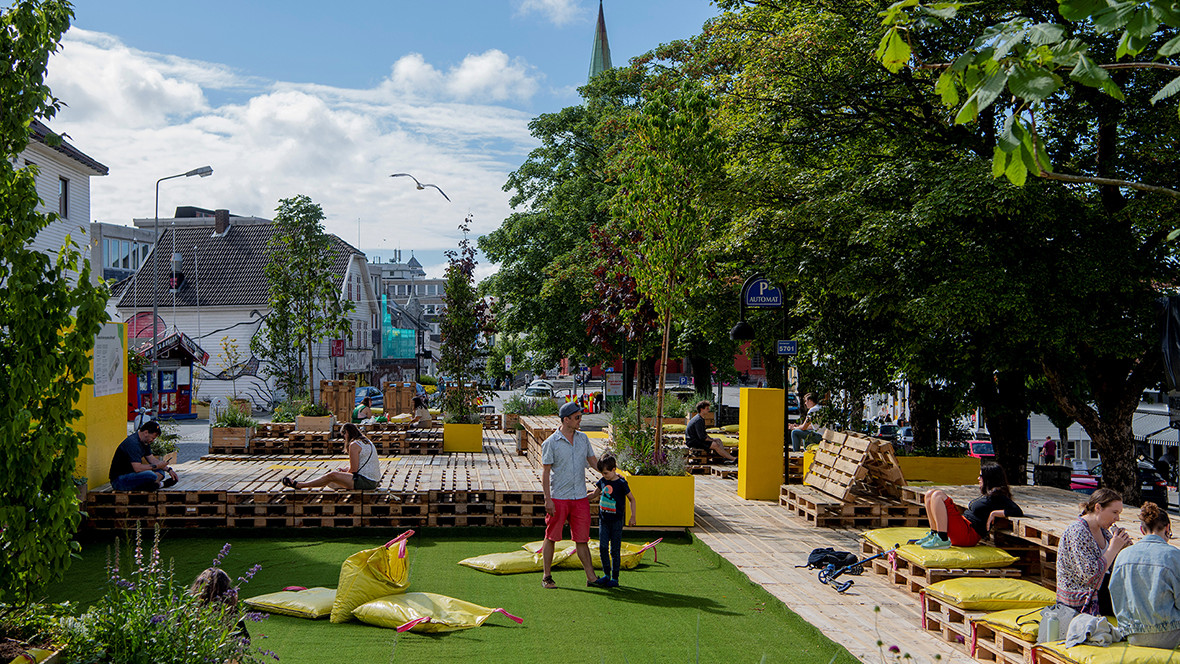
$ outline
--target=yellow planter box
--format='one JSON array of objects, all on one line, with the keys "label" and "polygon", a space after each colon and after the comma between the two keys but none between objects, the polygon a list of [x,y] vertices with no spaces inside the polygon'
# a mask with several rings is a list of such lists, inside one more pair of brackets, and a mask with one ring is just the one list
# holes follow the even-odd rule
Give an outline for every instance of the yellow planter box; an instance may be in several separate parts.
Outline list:
[{"label": "yellow planter box", "polygon": [[482,452],[483,434],[483,424],[460,424],[444,423],[443,452]]},{"label": "yellow planter box", "polygon": [[695,479],[693,475],[675,476],[632,475],[625,472],[621,472],[635,496],[637,504],[637,525],[643,527],[690,527],[694,525]]},{"label": "yellow planter box", "polygon": [[941,457],[899,456],[898,461],[907,482],[928,481],[936,484],[959,485],[976,485],[980,469],[980,460],[973,457]]}]

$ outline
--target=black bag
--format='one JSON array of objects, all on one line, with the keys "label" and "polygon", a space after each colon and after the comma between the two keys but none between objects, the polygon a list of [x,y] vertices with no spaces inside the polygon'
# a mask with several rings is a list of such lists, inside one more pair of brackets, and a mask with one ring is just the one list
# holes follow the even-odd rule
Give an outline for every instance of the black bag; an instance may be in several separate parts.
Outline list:
[{"label": "black bag", "polygon": [[795,567],[805,567],[808,569],[822,569],[832,564],[835,568],[840,568],[856,564],[859,559],[855,554],[845,551],[839,551],[828,547],[814,549],[808,556],[806,565],[800,565]]}]

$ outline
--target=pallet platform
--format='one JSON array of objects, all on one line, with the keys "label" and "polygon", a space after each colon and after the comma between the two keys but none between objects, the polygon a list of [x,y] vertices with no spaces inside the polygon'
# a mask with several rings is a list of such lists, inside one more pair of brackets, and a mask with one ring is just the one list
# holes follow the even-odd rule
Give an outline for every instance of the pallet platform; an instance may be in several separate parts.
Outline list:
[{"label": "pallet platform", "polygon": [[998,664],[1030,664],[1032,660],[1032,652],[1035,642],[1025,640],[1019,637],[974,619],[972,623],[973,629],[972,643],[975,648],[971,655],[981,662],[994,662]]},{"label": "pallet platform", "polygon": [[[933,583],[952,578],[970,577],[975,578],[1020,578],[1020,570],[1014,567],[1004,568],[971,569],[957,568],[928,568],[898,556],[887,557],[871,560],[872,571],[879,575],[884,575],[890,582],[905,588],[908,592],[917,593]],[[868,540],[861,540],[861,552],[863,557],[879,554],[881,549]]]},{"label": "pallet platform", "polygon": [[851,527],[864,529],[877,528],[881,521],[881,504],[868,501],[854,502],[846,502],[812,487],[803,485],[781,485],[780,504],[784,506],[792,513],[802,517],[811,525],[821,528],[834,528]]},{"label": "pallet platform", "polygon": [[922,626],[925,631],[936,635],[962,652],[969,654],[972,632],[972,620],[984,615],[984,612],[959,609],[934,597],[928,596],[923,592],[918,596],[921,604]]}]

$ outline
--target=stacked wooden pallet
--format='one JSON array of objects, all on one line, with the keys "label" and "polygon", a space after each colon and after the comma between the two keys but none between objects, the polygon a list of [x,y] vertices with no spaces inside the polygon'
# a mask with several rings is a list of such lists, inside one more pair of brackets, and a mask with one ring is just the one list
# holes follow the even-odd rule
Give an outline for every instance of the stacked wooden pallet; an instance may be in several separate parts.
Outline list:
[{"label": "stacked wooden pallet", "polygon": [[356,401],[356,380],[320,380],[320,403],[328,408],[336,418],[337,422],[350,422]]},{"label": "stacked wooden pallet", "polygon": [[973,637],[974,651],[971,655],[982,662],[995,662],[999,664],[1028,664],[1034,660],[1031,652],[1036,642],[1028,641],[978,620],[973,620]]},{"label": "stacked wooden pallet", "polygon": [[[902,586],[910,592],[917,593],[933,583],[947,579],[964,577],[981,578],[1014,578],[1020,576],[1020,570],[1015,567],[976,569],[948,568],[928,568],[898,556],[875,558],[870,564],[873,571],[880,575],[884,575],[892,583]],[[862,556],[867,557],[879,554],[881,549],[868,540],[861,540]]]},{"label": "stacked wooden pallet", "polygon": [[413,412],[412,399],[417,393],[416,383],[412,382],[389,382],[385,384],[383,392],[383,410],[386,415],[395,415]]},{"label": "stacked wooden pallet", "polygon": [[531,463],[537,468],[541,467],[541,444],[560,427],[560,419],[555,416],[522,416],[519,421],[523,427],[520,445]]},{"label": "stacked wooden pallet", "polygon": [[934,633],[957,649],[969,654],[974,619],[981,617],[985,613],[978,611],[969,611],[958,608],[935,597],[921,593],[919,597],[922,604],[922,626],[926,631]]}]

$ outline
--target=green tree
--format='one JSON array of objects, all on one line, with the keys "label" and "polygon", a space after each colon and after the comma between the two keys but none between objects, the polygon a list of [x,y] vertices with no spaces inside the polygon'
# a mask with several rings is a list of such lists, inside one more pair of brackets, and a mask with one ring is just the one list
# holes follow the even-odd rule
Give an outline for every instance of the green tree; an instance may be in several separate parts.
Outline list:
[{"label": "green tree", "polygon": [[[665,379],[673,315],[685,308],[687,298],[704,278],[708,243],[722,220],[719,207],[708,203],[723,176],[720,140],[710,125],[710,116],[717,104],[703,89],[688,82],[674,93],[656,89],[639,114],[631,118],[629,136],[615,156],[612,168],[620,184],[611,202],[612,221],[621,238],[620,249],[627,258],[628,272],[661,319],[662,341],[657,388],[656,431],[661,431]],[[661,437],[657,435],[656,456],[660,455]]]},{"label": "green tree", "polygon": [[469,215],[458,228],[464,235],[456,250],[447,250],[448,263],[444,296],[445,310],[440,322],[441,343],[439,369],[453,384],[445,386],[443,408],[447,423],[477,424],[480,420],[475,402],[476,394],[472,385],[478,370],[477,363],[484,354],[480,344],[480,337],[485,325],[485,306],[475,289],[474,272],[476,265],[475,250],[467,236],[472,219]]},{"label": "green tree", "polygon": [[7,55],[0,78],[0,350],[0,468],[4,489],[0,494],[0,598],[27,604],[47,583],[60,579],[67,566],[80,516],[73,479],[78,449],[85,437],[70,426],[82,413],[75,407],[84,386],[90,384],[90,356],[94,338],[105,319],[106,288],[92,285],[89,266],[75,243],[69,239],[54,259],[29,248],[30,241],[58,217],[37,212],[40,203],[35,183],[36,166],[15,167],[29,139],[29,124],[34,118],[51,119],[61,104],[44,83],[47,60],[58,48],[62,34],[68,29],[73,13],[70,3],[21,1],[0,12],[0,51]]},{"label": "green tree", "polygon": [[[324,215],[321,207],[304,194],[280,200],[274,220],[274,232],[269,243],[271,251],[267,269],[271,313],[264,324],[264,356],[273,362],[280,385],[303,387],[293,366],[294,347],[306,352],[307,368],[307,396],[314,395],[314,344],[332,336],[347,334],[350,328],[347,316],[353,309],[353,303],[343,301],[340,295],[339,276],[333,273],[333,254],[330,240],[323,228]],[[291,391],[287,396],[294,397],[298,392]]]}]

